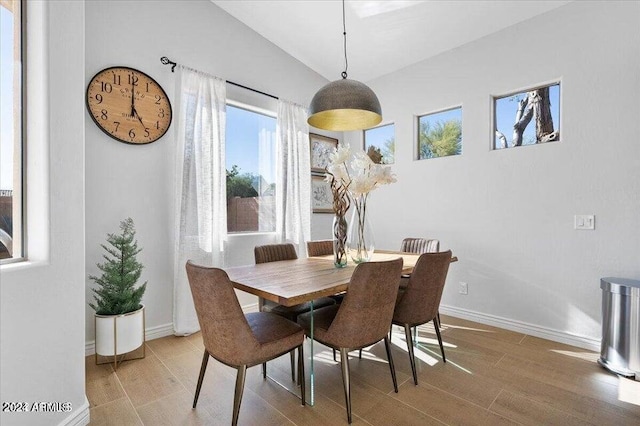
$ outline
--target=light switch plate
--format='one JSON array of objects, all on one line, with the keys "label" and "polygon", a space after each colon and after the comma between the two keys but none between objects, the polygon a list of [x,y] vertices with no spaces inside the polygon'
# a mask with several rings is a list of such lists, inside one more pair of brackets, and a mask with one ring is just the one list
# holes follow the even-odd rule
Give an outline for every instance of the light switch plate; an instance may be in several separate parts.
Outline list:
[{"label": "light switch plate", "polygon": [[465,295],[469,294],[468,293],[468,284],[464,282],[459,282],[460,287],[459,288],[459,293]]},{"label": "light switch plate", "polygon": [[595,215],[574,215],[574,229],[579,230],[595,230]]}]

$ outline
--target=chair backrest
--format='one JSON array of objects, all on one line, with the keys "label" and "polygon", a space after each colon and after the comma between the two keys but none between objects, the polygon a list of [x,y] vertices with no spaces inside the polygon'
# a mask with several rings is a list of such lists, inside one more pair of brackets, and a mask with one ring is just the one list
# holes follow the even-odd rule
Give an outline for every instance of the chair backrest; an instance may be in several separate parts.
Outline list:
[{"label": "chair backrest", "polygon": [[297,259],[298,257],[294,245],[290,243],[286,243],[284,244],[277,244],[257,246],[254,249],[255,263],[257,264],[277,261]]},{"label": "chair backrest", "polygon": [[217,268],[200,266],[188,261],[186,265],[187,274],[198,319],[202,332],[203,343],[209,354],[220,361],[233,366],[246,364],[251,355],[260,345],[254,336],[238,301],[232,284],[226,272]]},{"label": "chair backrest", "polygon": [[435,239],[415,238],[406,238],[402,241],[401,248],[401,252],[416,253],[434,253],[439,251],[439,240]]},{"label": "chair backrest", "polygon": [[333,240],[318,240],[316,241],[307,241],[307,247],[308,255],[309,257],[318,256],[333,255]]},{"label": "chair backrest", "polygon": [[435,318],[437,314],[451,259],[453,253],[449,250],[445,252],[433,253],[425,253],[420,256],[409,279],[407,287],[397,303],[393,317],[394,321],[412,325],[423,324]]},{"label": "chair backrest", "polygon": [[382,339],[389,333],[402,270],[403,260],[399,258],[394,260],[377,262],[368,262],[357,265],[352,276],[345,296],[336,315],[327,332],[328,336],[334,344],[340,347],[349,348],[359,348],[376,342]]}]

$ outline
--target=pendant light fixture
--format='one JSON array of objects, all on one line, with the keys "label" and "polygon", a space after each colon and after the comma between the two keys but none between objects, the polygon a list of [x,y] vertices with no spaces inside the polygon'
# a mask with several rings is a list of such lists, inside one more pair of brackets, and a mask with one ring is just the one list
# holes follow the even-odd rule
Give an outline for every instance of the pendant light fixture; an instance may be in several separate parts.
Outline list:
[{"label": "pendant light fixture", "polygon": [[331,82],[320,89],[312,99],[309,110],[308,124],[319,129],[338,131],[360,130],[376,126],[382,121],[381,108],[378,98],[370,88],[361,82],[347,78],[348,65],[345,14],[345,0],[342,3],[345,69],[342,73],[342,79]]}]

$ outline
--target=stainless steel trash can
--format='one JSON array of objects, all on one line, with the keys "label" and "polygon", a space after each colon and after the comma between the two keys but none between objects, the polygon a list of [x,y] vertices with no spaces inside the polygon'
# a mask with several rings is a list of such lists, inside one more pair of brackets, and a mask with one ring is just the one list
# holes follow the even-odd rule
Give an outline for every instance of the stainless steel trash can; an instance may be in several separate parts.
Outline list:
[{"label": "stainless steel trash can", "polygon": [[636,380],[640,380],[640,281],[622,278],[608,277],[601,279],[602,299],[602,329],[601,356],[597,362],[611,371],[624,376],[635,376]]}]

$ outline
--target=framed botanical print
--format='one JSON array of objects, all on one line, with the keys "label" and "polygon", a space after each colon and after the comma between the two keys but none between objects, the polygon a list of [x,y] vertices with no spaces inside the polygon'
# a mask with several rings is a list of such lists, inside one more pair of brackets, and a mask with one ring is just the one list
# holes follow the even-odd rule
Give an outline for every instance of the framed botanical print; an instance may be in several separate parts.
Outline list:
[{"label": "framed botanical print", "polygon": [[338,145],[338,140],[333,138],[332,138],[311,133],[309,134],[310,140],[311,168],[311,172],[324,173],[329,163],[329,156]]},{"label": "framed botanical print", "polygon": [[313,213],[333,213],[333,198],[329,182],[325,181],[325,177],[323,176],[312,175],[311,189],[312,199],[312,207]]}]

